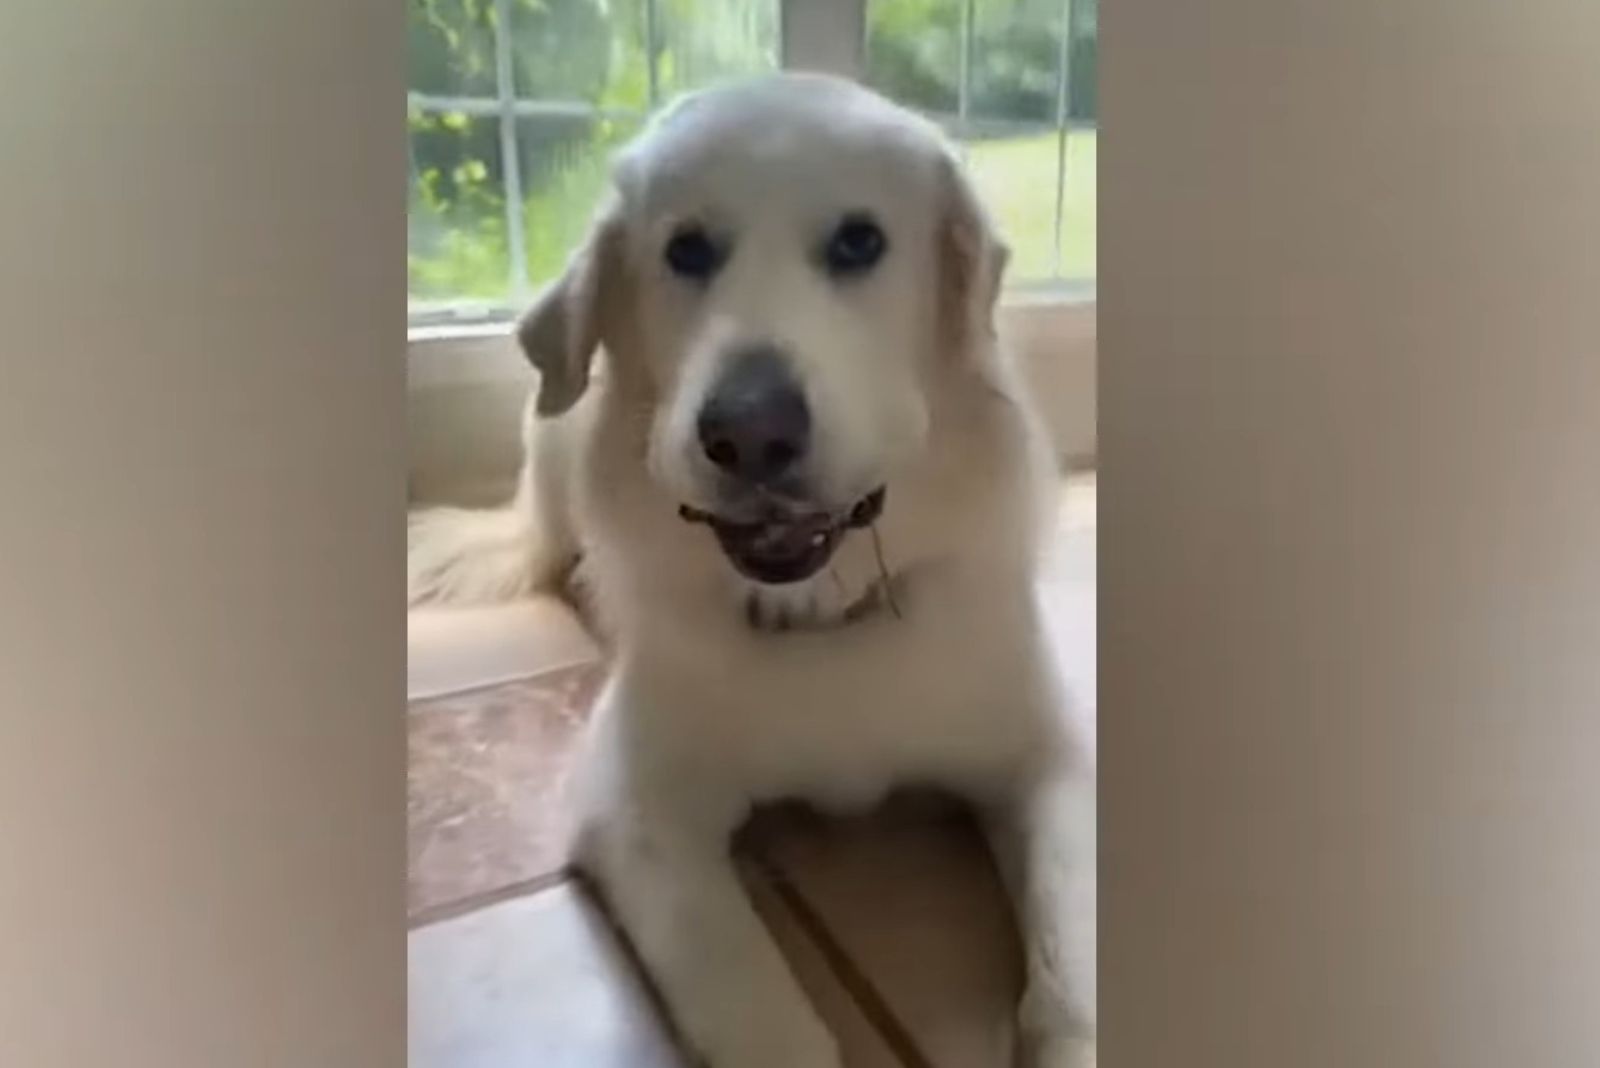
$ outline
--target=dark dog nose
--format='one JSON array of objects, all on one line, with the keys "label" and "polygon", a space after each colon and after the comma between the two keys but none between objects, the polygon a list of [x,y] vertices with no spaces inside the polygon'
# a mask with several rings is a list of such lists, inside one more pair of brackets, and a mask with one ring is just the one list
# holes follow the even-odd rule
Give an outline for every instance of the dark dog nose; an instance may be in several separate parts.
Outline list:
[{"label": "dark dog nose", "polygon": [[796,466],[809,449],[811,415],[802,389],[781,353],[767,346],[740,354],[734,359],[703,404],[697,420],[698,437],[705,454],[718,468],[743,481],[762,484],[773,482]]}]

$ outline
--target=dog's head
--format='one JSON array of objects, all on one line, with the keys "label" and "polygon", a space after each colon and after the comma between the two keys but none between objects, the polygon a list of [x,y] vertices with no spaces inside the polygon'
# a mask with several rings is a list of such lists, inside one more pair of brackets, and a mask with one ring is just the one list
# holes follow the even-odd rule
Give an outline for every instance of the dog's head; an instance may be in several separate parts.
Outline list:
[{"label": "dog's head", "polygon": [[567,410],[585,390],[594,349],[604,344],[617,385],[652,409],[648,470],[690,518],[707,521],[734,567],[756,582],[783,583],[807,578],[827,562],[845,528],[873,520],[896,473],[917,458],[928,438],[930,384],[944,362],[983,358],[1005,255],[946,141],[931,124],[850,83],[814,75],[782,75],[693,94],[665,112],[617,159],[613,191],[584,246],[523,319],[518,338],[541,375],[537,407],[546,416]]}]

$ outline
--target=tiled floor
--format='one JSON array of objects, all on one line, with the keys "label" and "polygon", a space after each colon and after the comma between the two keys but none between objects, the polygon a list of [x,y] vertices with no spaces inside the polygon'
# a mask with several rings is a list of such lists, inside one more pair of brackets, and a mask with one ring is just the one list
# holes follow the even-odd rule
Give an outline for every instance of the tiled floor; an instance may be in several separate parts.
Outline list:
[{"label": "tiled floor", "polygon": [[[412,620],[409,731],[410,1064],[415,1068],[650,1068],[683,1065],[660,1009],[618,935],[562,862],[558,794],[574,741],[603,676],[599,652],[561,606],[548,602],[468,612],[418,612]],[[1016,935],[983,842],[959,808],[913,801],[854,821],[825,821],[790,809],[763,814],[740,840],[738,852],[751,896],[809,995],[839,1037],[850,1068],[1002,1068],[1011,1064],[1011,1014],[1020,989]],[[1056,550],[1045,584],[1054,634],[1082,705],[1083,727],[1093,737],[1095,482],[1081,478],[1069,483]]]}]

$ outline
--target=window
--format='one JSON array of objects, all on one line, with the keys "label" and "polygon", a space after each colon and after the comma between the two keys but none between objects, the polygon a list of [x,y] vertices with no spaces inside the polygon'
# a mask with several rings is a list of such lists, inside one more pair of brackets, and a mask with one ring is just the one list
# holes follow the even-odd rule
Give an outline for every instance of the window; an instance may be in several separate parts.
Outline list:
[{"label": "window", "polygon": [[968,168],[1013,250],[1010,278],[1014,284],[1092,280],[1095,274],[1097,0],[870,0],[867,9],[867,83],[891,98],[937,119],[961,144]]},{"label": "window", "polygon": [[978,184],[1013,249],[1013,285],[1092,281],[1095,261],[1095,75],[1097,0],[694,0],[409,0],[409,302],[413,320],[438,322],[503,317],[558,271],[583,232],[605,183],[607,158],[660,103],[684,90],[782,65],[783,4],[836,5],[850,31],[866,41],[863,79],[883,93],[936,119],[958,140]]}]

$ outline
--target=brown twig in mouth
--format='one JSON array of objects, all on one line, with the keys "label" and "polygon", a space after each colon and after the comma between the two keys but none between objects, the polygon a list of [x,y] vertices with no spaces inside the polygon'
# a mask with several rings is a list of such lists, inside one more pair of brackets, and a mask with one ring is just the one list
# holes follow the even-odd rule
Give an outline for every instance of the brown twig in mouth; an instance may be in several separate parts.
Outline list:
[{"label": "brown twig in mouth", "polygon": [[[871,541],[879,579],[857,603],[846,607],[845,620],[850,621],[880,596],[897,620],[904,618],[896,597],[877,522],[882,513],[885,495],[884,489],[880,488],[857,502],[843,519],[835,519],[831,527],[816,530],[812,535],[812,548],[822,547],[828,540],[840,538],[850,529],[866,528]],[[678,512],[683,521],[711,526],[724,541],[725,550],[731,530],[740,530],[742,535],[753,536],[772,529],[757,523],[739,526],[710,513],[686,504],[679,504]],[[764,608],[756,593],[750,592],[745,603],[746,622],[755,629],[767,629]],[[787,630],[796,622],[780,609],[779,616],[774,622],[777,630]],[[836,569],[829,567],[828,573],[842,597],[846,594],[845,587]],[[831,554],[831,547],[824,552]],[[812,523],[821,517],[813,517]]]},{"label": "brown twig in mouth", "polygon": [[891,612],[897,620],[903,618],[895,598],[890,575],[886,563],[876,521],[869,523],[868,528],[873,546],[874,554],[880,573],[880,583],[887,603]]}]

